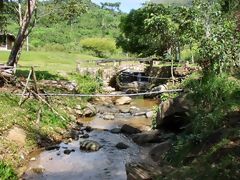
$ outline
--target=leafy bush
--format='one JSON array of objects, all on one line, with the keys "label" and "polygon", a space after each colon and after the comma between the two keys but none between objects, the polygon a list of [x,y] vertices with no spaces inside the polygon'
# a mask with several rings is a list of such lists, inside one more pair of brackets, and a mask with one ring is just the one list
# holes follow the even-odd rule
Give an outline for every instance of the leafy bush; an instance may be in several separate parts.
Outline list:
[{"label": "leafy bush", "polygon": [[11,167],[5,164],[1,161],[0,162],[0,179],[3,180],[17,180],[17,177],[15,173]]},{"label": "leafy bush", "polygon": [[223,117],[229,112],[234,110],[240,106],[240,101],[239,103],[240,95],[240,86],[238,82],[230,79],[227,75],[216,75],[212,74],[214,75],[209,75],[205,77],[200,80],[195,80],[189,81],[187,86],[193,91],[190,95],[194,102],[195,102],[196,106],[193,111],[192,117],[193,117],[192,123],[193,129],[194,134],[203,136],[207,135],[214,130],[224,125]]},{"label": "leafy bush", "polygon": [[95,56],[100,57],[107,57],[112,54],[116,51],[116,48],[115,41],[111,39],[107,38],[86,38],[80,42],[82,46],[85,50],[89,50],[93,52]]},{"label": "leafy bush", "polygon": [[79,93],[88,94],[93,94],[101,91],[101,88],[102,84],[101,80],[93,77],[89,75],[83,75],[75,74],[71,77],[78,85],[78,91]]}]

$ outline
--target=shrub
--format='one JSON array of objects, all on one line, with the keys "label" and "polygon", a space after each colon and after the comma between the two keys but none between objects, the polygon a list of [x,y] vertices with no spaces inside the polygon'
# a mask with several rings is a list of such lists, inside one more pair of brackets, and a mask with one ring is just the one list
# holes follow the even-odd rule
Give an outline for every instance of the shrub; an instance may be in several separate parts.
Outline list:
[{"label": "shrub", "polygon": [[80,43],[85,50],[89,50],[94,53],[95,56],[100,57],[108,57],[108,56],[113,54],[116,50],[116,48],[115,41],[111,39],[107,38],[87,38],[83,40]]},{"label": "shrub", "polygon": [[102,90],[101,89],[102,84],[101,80],[96,78],[89,75],[83,75],[75,74],[71,77],[75,82],[76,80],[76,82],[78,86],[78,91],[79,93],[88,94],[93,94],[98,92]]},{"label": "shrub", "polygon": [[227,115],[227,113],[237,109],[240,105],[240,87],[239,83],[235,80],[231,80],[227,75],[218,75],[212,74],[205,77],[200,80],[195,80],[189,81],[187,86],[192,90],[190,97],[192,98],[196,105],[192,113],[192,119],[193,133],[196,135],[206,136],[207,135],[214,130],[221,127],[224,123],[223,117]]}]

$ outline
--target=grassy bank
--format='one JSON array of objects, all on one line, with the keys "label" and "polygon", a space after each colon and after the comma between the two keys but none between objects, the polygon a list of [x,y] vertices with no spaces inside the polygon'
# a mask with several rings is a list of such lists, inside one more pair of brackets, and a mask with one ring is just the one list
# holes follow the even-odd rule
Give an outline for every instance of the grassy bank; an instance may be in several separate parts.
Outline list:
[{"label": "grassy bank", "polygon": [[[63,72],[75,72],[76,70],[77,62],[81,62],[81,60],[91,60],[100,59],[98,58],[93,56],[82,54],[75,53],[61,52],[45,52],[41,51],[35,52],[36,51],[32,51],[28,52],[23,52],[19,61],[19,65],[22,66],[39,66],[35,69],[43,71],[41,70],[47,71],[52,73]],[[9,52],[0,52],[0,63],[6,63],[9,55]]]}]

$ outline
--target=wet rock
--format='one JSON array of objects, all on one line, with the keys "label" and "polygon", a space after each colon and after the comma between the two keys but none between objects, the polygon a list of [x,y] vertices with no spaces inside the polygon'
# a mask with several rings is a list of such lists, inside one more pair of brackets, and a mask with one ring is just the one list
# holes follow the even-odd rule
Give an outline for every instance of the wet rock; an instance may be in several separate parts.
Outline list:
[{"label": "wet rock", "polygon": [[155,167],[149,164],[139,163],[129,163],[125,165],[126,169],[127,176],[127,180],[148,180],[157,179],[158,176],[162,174],[161,169],[157,167]]},{"label": "wet rock", "polygon": [[138,129],[126,124],[124,124],[121,129],[122,134],[123,133],[130,134],[135,134],[140,133],[142,132]]},{"label": "wet rock", "polygon": [[115,101],[116,106],[117,105],[123,105],[130,104],[132,100],[130,97],[122,97],[118,99]]},{"label": "wet rock", "polygon": [[48,151],[55,150],[59,150],[60,148],[60,146],[58,145],[53,145],[51,146],[45,147],[45,150]]},{"label": "wet rock", "polygon": [[157,143],[162,142],[162,138],[160,136],[160,132],[157,130],[153,130],[151,131],[146,132],[142,133],[139,133],[132,136],[133,141],[138,144],[141,145],[148,143]]},{"label": "wet rock", "polygon": [[63,153],[67,155],[68,155],[73,152],[75,152],[75,150],[73,148],[72,150],[66,149],[66,151],[65,149]]},{"label": "wet rock", "polygon": [[121,129],[119,128],[115,128],[109,131],[114,134],[118,134],[121,133]]},{"label": "wet rock", "polygon": [[35,168],[30,169],[33,170],[31,171],[37,174],[43,174],[45,170],[43,167],[37,167]]},{"label": "wet rock", "polygon": [[148,118],[152,118],[154,116],[154,112],[152,111],[150,111],[146,113],[146,117]]},{"label": "wet rock", "polygon": [[80,143],[80,150],[89,151],[97,151],[102,147],[98,142],[91,140],[85,140],[81,142]]},{"label": "wet rock", "polygon": [[76,141],[79,139],[79,131],[73,130],[71,130],[70,135],[70,137]]},{"label": "wet rock", "polygon": [[80,137],[81,138],[85,139],[89,138],[89,135],[88,134],[85,134]]},{"label": "wet rock", "polygon": [[86,126],[85,129],[85,131],[89,132],[93,131],[93,128],[89,126]]},{"label": "wet rock", "polygon": [[118,149],[122,149],[120,150],[124,149],[127,149],[129,146],[121,142],[117,144],[116,147]]},{"label": "wet rock", "polygon": [[114,120],[115,116],[112,114],[105,114],[103,117],[104,120]]},{"label": "wet rock", "polygon": [[24,129],[21,128],[17,126],[16,126],[12,128],[8,133],[6,138],[10,141],[12,141],[16,143],[17,145],[21,146],[25,146],[26,144],[26,134],[24,130]]},{"label": "wet rock", "polygon": [[171,148],[171,144],[170,141],[166,141],[166,142],[161,143],[154,146],[150,152],[149,154],[151,157],[153,161],[158,162],[162,160],[163,159],[163,155]]}]

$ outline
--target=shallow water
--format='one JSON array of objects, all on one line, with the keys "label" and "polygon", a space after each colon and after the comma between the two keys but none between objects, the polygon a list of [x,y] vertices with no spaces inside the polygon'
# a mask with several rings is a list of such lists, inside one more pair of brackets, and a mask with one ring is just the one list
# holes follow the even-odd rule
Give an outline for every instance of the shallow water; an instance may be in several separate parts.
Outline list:
[{"label": "shallow water", "polygon": [[[84,152],[79,149],[79,141],[74,141],[68,144],[60,143],[60,150],[45,151],[35,156],[36,160],[29,163],[29,167],[23,178],[28,179],[41,180],[45,179],[52,180],[79,180],[77,179],[86,180],[98,180],[100,179],[123,180],[127,179],[125,168],[125,164],[132,161],[136,162],[141,161],[152,163],[148,156],[149,148],[144,148],[139,146],[132,142],[130,138],[122,134],[113,134],[108,131],[100,130],[95,130],[90,133],[90,139],[98,142],[103,146],[98,152]],[[90,119],[82,119],[85,125],[89,125],[94,128],[101,129],[111,129],[117,127],[119,127],[124,124],[127,124],[144,129],[151,126],[151,120],[144,117],[135,117],[118,115],[115,120],[109,120],[111,121],[103,120],[100,116]],[[131,105],[139,108],[143,111],[150,109],[157,102],[142,100],[135,100]],[[115,147],[118,142],[123,142],[129,146],[129,148],[125,150],[119,150]],[[42,168],[44,169],[43,173],[38,173],[34,172],[34,168]],[[62,152],[67,149],[76,151],[68,155],[67,155]]]}]

